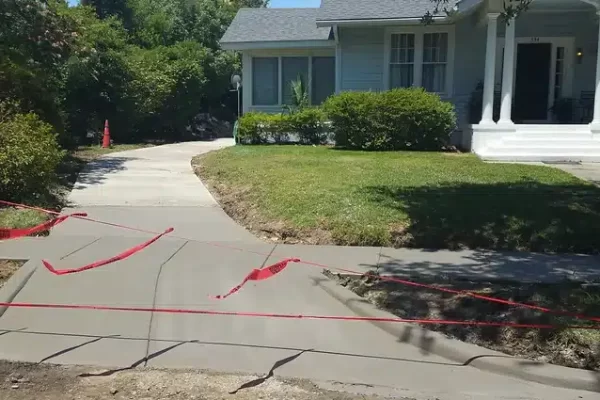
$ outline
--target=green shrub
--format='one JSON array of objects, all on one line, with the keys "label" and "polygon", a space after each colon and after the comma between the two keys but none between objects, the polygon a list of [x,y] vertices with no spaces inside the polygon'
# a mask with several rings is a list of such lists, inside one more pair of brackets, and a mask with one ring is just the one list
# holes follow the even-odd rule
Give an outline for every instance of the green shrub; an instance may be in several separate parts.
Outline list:
[{"label": "green shrub", "polygon": [[307,144],[322,144],[326,141],[325,118],[324,112],[319,108],[314,107],[312,108],[304,108],[298,111],[294,112],[287,116],[288,124],[290,132],[297,134],[299,138],[300,143]]},{"label": "green shrub", "polygon": [[268,142],[283,143],[289,141],[291,135],[297,136],[301,144],[323,144],[326,140],[325,119],[323,111],[318,108],[304,108],[288,114],[271,114],[256,112],[245,113],[239,120],[238,136],[241,143],[248,144],[263,144]]},{"label": "green shrub", "polygon": [[427,92],[421,89],[396,89],[380,93],[368,92],[345,92],[329,98],[323,106],[331,123],[336,145],[347,148],[371,150],[400,150],[404,149],[425,150],[438,150],[447,144],[450,134],[457,124],[453,105],[440,99],[438,95]]},{"label": "green shrub", "polygon": [[263,144],[271,140],[277,143],[282,143],[288,139],[288,133],[289,129],[288,125],[287,116],[280,114],[271,114],[256,112],[251,112],[243,115],[239,121],[238,136],[241,143],[248,144]]},{"label": "green shrub", "polygon": [[56,134],[51,125],[41,121],[37,115],[31,114],[17,114],[12,116],[0,115],[0,199],[15,199],[30,198],[35,195],[47,192],[55,175],[55,171],[65,153],[58,146]]}]

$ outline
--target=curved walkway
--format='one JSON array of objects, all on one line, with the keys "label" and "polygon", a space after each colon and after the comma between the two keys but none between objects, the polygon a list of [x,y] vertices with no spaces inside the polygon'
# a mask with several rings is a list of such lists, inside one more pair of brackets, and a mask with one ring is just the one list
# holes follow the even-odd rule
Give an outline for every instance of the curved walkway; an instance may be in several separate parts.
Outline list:
[{"label": "curved walkway", "polygon": [[[351,315],[349,309],[320,288],[327,281],[318,270],[294,265],[271,281],[247,285],[238,293],[223,301],[209,300],[209,294],[222,294],[237,284],[252,269],[277,262],[282,255],[293,255],[307,248],[285,247],[273,254],[275,246],[261,242],[226,216],[191,170],[190,159],[195,155],[230,143],[224,142],[184,143],[113,154],[90,165],[82,175],[70,199],[74,206],[87,212],[93,218],[158,231],[173,225],[177,237],[165,237],[143,251],[121,262],[80,274],[53,277],[41,265],[40,258],[50,259],[61,268],[77,267],[95,260],[112,256],[147,239],[149,235],[79,220],[70,220],[56,229],[48,238],[13,243],[29,244],[31,260],[26,267],[34,273],[13,301],[23,302],[207,309],[211,310],[324,315]],[[10,308],[0,319],[0,357],[15,360],[107,366],[104,375],[120,369],[147,365],[158,367],[189,367],[234,372],[266,373],[272,369],[276,375],[311,379],[325,387],[403,397],[453,399],[593,399],[597,393],[556,388],[482,371],[436,355],[428,351],[439,337],[406,325],[403,337],[397,338],[368,323],[354,322],[149,313],[23,309]],[[378,263],[349,250],[347,256],[333,261],[339,264]],[[411,346],[410,335],[420,336],[421,346]],[[480,358],[494,353],[481,348]],[[231,246],[245,249],[251,252],[232,250]],[[211,245],[203,240],[218,241]]]}]

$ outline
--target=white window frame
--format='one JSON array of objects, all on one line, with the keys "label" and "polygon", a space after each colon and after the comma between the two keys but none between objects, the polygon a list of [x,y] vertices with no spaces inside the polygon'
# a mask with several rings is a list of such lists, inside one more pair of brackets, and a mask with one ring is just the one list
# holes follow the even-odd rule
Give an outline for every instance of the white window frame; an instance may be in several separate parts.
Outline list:
[{"label": "white window frame", "polygon": [[[242,62],[244,80],[243,85],[245,86],[244,95],[243,113],[253,110],[260,111],[279,111],[283,105],[283,82],[282,59],[286,57],[306,57],[308,60],[308,78],[306,83],[309,95],[309,103],[312,103],[312,61],[313,57],[335,57],[336,53],[334,48],[329,49],[296,50],[292,49],[280,50],[259,50],[251,52],[244,52]],[[253,100],[252,92],[253,86],[253,73],[252,68],[253,62],[253,58],[265,58],[263,57],[278,58],[278,79],[279,87],[277,104],[269,105],[254,105]]]},{"label": "white window frame", "polygon": [[386,28],[384,40],[384,57],[383,86],[385,90],[390,90],[390,73],[391,51],[391,40],[392,34],[415,34],[415,52],[413,69],[413,86],[418,87],[422,87],[422,82],[424,34],[429,33],[448,33],[448,47],[445,91],[437,93],[443,97],[451,97],[453,93],[454,62],[455,58],[455,25],[440,25],[418,26],[409,26]]}]

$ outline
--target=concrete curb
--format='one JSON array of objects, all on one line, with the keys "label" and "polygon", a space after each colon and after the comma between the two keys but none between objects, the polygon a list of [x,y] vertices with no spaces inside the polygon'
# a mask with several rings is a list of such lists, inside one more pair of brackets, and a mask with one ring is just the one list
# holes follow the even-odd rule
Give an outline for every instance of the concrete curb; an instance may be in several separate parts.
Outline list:
[{"label": "concrete curb", "polygon": [[[596,392],[600,392],[600,373],[572,368],[564,367],[517,358],[498,352],[450,338],[440,333],[427,330],[417,325],[379,322],[372,322],[375,326],[396,337],[399,341],[411,344],[433,354],[440,356],[465,366],[470,366],[483,370],[510,376],[551,386]],[[393,318],[397,316],[381,310],[354,293],[328,278],[328,280],[317,284],[328,294],[345,305],[357,315],[365,317],[374,317]]]},{"label": "concrete curb", "polygon": [[[14,299],[27,283],[35,272],[39,264],[33,260],[29,260],[20,268],[12,276],[4,285],[0,290],[0,303],[11,303]],[[5,306],[0,308],[0,318],[4,314],[9,307]]]}]

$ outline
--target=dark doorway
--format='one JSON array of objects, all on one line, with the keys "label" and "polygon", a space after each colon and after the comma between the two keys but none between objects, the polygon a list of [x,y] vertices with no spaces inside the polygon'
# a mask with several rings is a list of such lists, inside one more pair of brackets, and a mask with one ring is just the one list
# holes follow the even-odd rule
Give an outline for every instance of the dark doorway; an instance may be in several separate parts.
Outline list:
[{"label": "dark doorway", "polygon": [[546,120],[548,113],[549,88],[551,57],[551,51],[552,47],[550,43],[538,43],[534,44],[519,44],[517,50],[517,63],[515,89],[515,96],[513,118],[516,121],[529,120]]}]

